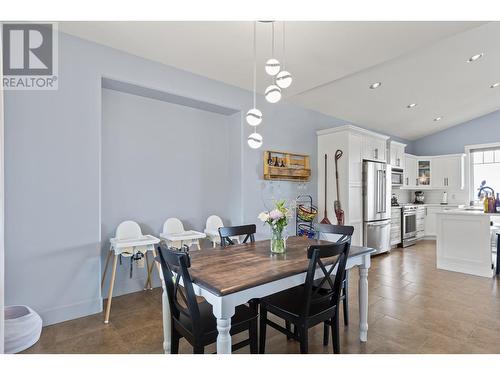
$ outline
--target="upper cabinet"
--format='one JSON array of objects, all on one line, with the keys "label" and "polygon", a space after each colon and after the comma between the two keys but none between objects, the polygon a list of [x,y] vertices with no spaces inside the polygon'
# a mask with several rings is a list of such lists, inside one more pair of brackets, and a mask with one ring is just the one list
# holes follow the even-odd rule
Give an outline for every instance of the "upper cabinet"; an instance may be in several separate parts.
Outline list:
[{"label": "upper cabinet", "polygon": [[464,189],[464,163],[465,155],[461,154],[432,156],[433,157],[423,157],[406,154],[405,159],[406,167],[404,177],[404,188],[417,189],[436,189],[459,190]]},{"label": "upper cabinet", "polygon": [[432,161],[432,171],[434,178],[432,184],[433,188],[451,189],[460,190],[464,188],[464,163],[465,155],[460,154],[458,155],[446,155],[434,157]]},{"label": "upper cabinet", "polygon": [[426,187],[430,187],[431,185],[431,163],[432,163],[431,159],[427,158],[424,159],[418,158],[417,163],[417,185],[419,186]]},{"label": "upper cabinet", "polygon": [[415,156],[406,153],[404,157],[405,161],[404,160],[405,167],[403,177],[403,187],[408,188],[415,188],[417,185],[417,160]]},{"label": "upper cabinet", "polygon": [[388,137],[384,136],[380,136],[373,134],[363,134],[363,159],[378,161],[382,162],[386,162],[386,143]]},{"label": "upper cabinet", "polygon": [[389,157],[388,163],[394,168],[405,169],[405,150],[406,144],[390,140],[387,144]]}]

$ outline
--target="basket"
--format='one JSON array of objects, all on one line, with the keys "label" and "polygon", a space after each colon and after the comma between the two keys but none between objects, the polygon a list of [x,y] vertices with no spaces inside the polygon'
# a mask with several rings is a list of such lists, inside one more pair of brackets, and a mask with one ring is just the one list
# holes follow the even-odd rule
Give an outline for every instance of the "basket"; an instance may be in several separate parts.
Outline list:
[{"label": "basket", "polygon": [[316,216],[318,212],[317,208],[313,206],[309,206],[307,207],[303,205],[299,205],[297,209],[297,215],[301,220],[309,222],[312,222]]}]

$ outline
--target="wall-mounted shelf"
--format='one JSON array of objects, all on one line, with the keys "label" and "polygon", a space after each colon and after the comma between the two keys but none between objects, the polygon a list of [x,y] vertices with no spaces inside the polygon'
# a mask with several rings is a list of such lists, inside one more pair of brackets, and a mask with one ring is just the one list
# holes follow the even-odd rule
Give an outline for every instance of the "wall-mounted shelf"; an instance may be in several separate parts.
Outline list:
[{"label": "wall-mounted shelf", "polygon": [[269,180],[301,181],[309,181],[311,173],[310,164],[310,157],[308,155],[277,151],[265,151],[263,160],[264,168],[264,179]]}]

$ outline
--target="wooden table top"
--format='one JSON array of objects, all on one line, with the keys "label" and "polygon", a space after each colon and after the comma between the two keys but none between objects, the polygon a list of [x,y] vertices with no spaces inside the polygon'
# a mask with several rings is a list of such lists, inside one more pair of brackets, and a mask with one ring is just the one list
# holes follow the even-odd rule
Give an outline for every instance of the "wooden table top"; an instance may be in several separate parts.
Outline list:
[{"label": "wooden table top", "polygon": [[[302,237],[289,237],[287,241],[287,247],[286,254],[278,255],[270,254],[270,240],[258,241],[252,244],[237,244],[224,248],[204,249],[200,251],[190,253],[191,263],[190,274],[194,282],[215,294],[221,296],[230,294],[307,271],[309,261],[307,257],[307,248],[314,244],[326,244],[330,242],[309,239]],[[376,251],[371,248],[355,246],[350,247],[349,258]],[[324,260],[325,264],[332,263],[336,259],[332,257],[330,261]]]}]

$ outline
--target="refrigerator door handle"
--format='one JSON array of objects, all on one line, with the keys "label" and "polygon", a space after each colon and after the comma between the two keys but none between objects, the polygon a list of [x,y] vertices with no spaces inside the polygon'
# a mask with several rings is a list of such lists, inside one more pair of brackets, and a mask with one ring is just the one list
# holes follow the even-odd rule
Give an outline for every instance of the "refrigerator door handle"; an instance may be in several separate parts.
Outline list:
[{"label": "refrigerator door handle", "polygon": [[371,222],[367,223],[367,226],[379,227],[383,227],[387,226],[391,224],[389,220],[388,222],[375,223]]},{"label": "refrigerator door handle", "polygon": [[384,169],[382,172],[382,184],[383,190],[382,188],[383,193],[381,197],[381,199],[383,203],[383,213],[386,213],[387,209],[387,201],[386,197],[387,189],[387,183],[386,172]]}]

